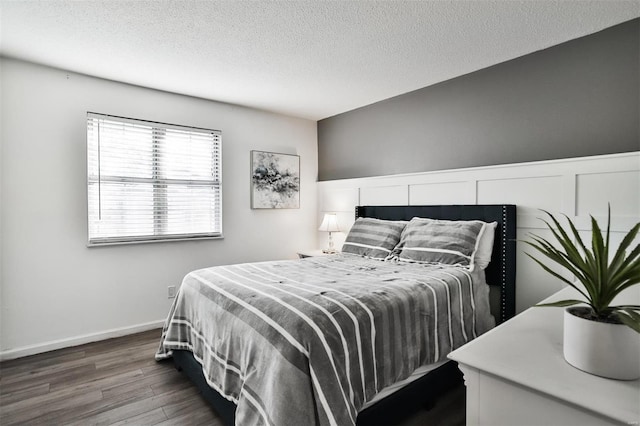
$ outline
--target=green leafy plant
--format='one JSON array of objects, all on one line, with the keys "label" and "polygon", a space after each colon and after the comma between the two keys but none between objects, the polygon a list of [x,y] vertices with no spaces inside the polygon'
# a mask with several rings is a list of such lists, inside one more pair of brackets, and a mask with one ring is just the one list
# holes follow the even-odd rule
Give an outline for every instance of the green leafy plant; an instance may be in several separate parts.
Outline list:
[{"label": "green leafy plant", "polygon": [[[543,210],[552,222],[542,219],[560,245],[559,249],[540,236],[532,235],[532,241],[524,241],[545,256],[566,269],[574,275],[584,288],[582,288],[554,271],[538,259],[530,254],[526,253],[546,271],[575,289],[584,296],[585,301],[573,299],[535,305],[544,306],[566,307],[579,304],[587,304],[591,309],[590,318],[596,321],[624,323],[640,334],[640,306],[636,305],[611,306],[613,299],[624,290],[640,282],[640,245],[636,245],[627,256],[627,250],[633,242],[640,228],[640,221],[629,231],[623,239],[610,262],[609,261],[611,216],[609,207],[606,233],[604,235],[596,220],[591,215],[592,232],[590,249],[585,246],[573,222],[565,215],[571,232],[566,231],[552,214]],[[570,236],[575,239],[575,244]]]}]

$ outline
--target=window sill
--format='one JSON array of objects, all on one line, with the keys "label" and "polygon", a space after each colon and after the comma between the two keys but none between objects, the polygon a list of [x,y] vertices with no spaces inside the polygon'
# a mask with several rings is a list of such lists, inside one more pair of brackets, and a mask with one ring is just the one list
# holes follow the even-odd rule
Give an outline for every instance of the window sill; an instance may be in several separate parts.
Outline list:
[{"label": "window sill", "polygon": [[181,241],[190,241],[213,240],[220,240],[225,238],[222,234],[218,236],[205,236],[189,237],[169,238],[147,239],[119,241],[92,242],[88,242],[86,246],[90,248],[109,246],[122,245],[142,244],[155,243],[163,243]]}]

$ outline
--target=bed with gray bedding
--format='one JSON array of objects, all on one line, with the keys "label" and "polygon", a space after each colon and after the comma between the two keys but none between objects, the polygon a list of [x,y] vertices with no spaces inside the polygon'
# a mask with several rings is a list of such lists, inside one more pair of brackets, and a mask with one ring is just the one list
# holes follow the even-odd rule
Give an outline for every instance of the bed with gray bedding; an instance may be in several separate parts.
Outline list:
[{"label": "bed with gray bedding", "polygon": [[350,254],[295,260],[213,267],[192,272],[186,276],[168,318],[156,359],[170,357],[173,350],[189,350],[202,365],[208,384],[223,396],[237,404],[236,424],[354,425],[359,409],[383,388],[407,377],[419,366],[440,361],[451,351],[493,327],[493,318],[489,311],[488,287],[482,269],[472,272],[463,267],[373,260]]},{"label": "bed with gray bedding", "polygon": [[[494,319],[499,323],[515,315],[515,252],[516,208],[512,205],[449,205],[445,206],[357,206],[356,221],[342,249],[351,253],[297,260],[220,266],[194,271],[186,276],[167,318],[156,360],[172,358],[175,364],[194,383],[226,424],[332,425],[393,423],[462,379],[453,362],[444,360],[449,352],[492,327]],[[493,246],[469,243],[465,235],[476,225],[447,227],[445,232],[475,254],[459,253],[451,261],[447,238],[426,238],[434,224],[417,218],[460,221],[483,221],[495,227]],[[380,390],[426,368],[432,371],[388,395],[389,389]],[[385,221],[404,221],[402,227]],[[362,218],[382,219],[381,223]]]}]

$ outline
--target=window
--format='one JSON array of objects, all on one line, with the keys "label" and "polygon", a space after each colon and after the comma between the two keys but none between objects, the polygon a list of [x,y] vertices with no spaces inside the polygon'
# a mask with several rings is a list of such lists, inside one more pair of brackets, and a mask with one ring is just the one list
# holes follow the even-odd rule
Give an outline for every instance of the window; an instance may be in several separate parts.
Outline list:
[{"label": "window", "polygon": [[88,242],[90,246],[119,243],[221,237],[222,233],[221,160],[221,135],[219,131],[172,125],[92,113],[87,113],[88,226]]}]

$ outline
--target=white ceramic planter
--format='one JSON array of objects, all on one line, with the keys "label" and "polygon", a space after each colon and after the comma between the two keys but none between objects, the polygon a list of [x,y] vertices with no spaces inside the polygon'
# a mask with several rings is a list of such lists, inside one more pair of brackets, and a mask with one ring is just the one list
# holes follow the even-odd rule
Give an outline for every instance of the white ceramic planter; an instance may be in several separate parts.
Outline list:
[{"label": "white ceramic planter", "polygon": [[581,318],[570,313],[568,307],[564,314],[564,357],[568,363],[579,369],[592,374],[608,378],[623,380],[632,380],[640,378],[640,335],[626,325],[603,323]]}]

